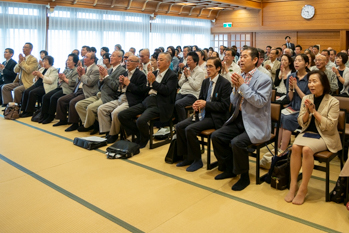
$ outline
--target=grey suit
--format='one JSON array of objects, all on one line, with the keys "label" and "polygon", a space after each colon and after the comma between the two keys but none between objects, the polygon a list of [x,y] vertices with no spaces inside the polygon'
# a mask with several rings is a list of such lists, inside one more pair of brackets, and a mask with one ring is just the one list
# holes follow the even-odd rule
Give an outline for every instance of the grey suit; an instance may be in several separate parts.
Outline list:
[{"label": "grey suit", "polygon": [[[248,153],[246,149],[251,143],[260,143],[269,139],[271,132],[271,103],[272,81],[268,76],[257,69],[248,84],[242,84],[238,91],[233,90],[230,99],[234,109],[234,115],[226,122],[224,126],[212,134],[212,140],[214,151],[219,163],[225,167],[227,172],[232,172],[236,174],[242,174],[248,172],[249,168]],[[242,96],[241,111],[239,109]],[[231,143],[231,149],[229,146]]]},{"label": "grey suit", "polygon": [[65,73],[67,80],[68,78],[68,83],[67,83],[63,81],[60,84],[61,89],[62,87],[63,93],[63,94],[68,95],[66,94],[71,94],[74,90],[74,88],[77,82],[78,78],[77,68],[75,66],[69,74],[69,69],[65,69],[63,73],[64,75]]},{"label": "grey suit", "polygon": [[81,76],[80,80],[83,84],[83,86],[82,87],[85,98],[88,98],[96,95],[98,91],[98,87],[99,73],[99,69],[97,65],[93,64],[91,66],[85,74]]},{"label": "grey suit", "polygon": [[98,92],[97,95],[87,97],[83,100],[79,101],[76,105],[75,108],[85,128],[92,126],[97,118],[97,110],[99,106],[103,104],[116,99],[120,96],[121,92],[118,92],[119,84],[119,76],[125,72],[125,70],[120,64],[113,73],[112,68],[108,70],[108,75],[103,81],[99,82],[101,92]]},{"label": "grey suit", "polygon": [[118,93],[119,84],[119,80],[118,80],[120,75],[125,73],[126,72],[125,68],[120,65],[115,69],[114,73],[112,68],[111,67],[108,71],[108,75],[110,75],[102,81],[99,81],[99,84],[101,92],[101,98],[104,104],[105,103],[117,99],[121,93],[119,91]]}]

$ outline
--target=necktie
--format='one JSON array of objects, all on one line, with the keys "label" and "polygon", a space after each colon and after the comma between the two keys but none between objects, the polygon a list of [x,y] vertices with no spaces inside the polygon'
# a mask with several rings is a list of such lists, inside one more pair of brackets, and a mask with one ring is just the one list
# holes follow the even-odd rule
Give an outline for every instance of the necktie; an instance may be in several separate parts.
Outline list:
[{"label": "necktie", "polygon": [[225,122],[223,126],[229,125],[230,124],[235,120],[239,113],[239,108],[241,104],[242,100],[242,96],[239,96],[239,98],[237,102],[237,105],[236,105],[233,113],[231,117]]},{"label": "necktie", "polygon": [[[210,82],[207,95],[206,100],[206,102],[210,102],[211,100],[211,95],[213,83],[213,81],[210,81]],[[203,112],[202,110],[200,121],[204,119],[205,115],[205,109],[203,109]]]}]

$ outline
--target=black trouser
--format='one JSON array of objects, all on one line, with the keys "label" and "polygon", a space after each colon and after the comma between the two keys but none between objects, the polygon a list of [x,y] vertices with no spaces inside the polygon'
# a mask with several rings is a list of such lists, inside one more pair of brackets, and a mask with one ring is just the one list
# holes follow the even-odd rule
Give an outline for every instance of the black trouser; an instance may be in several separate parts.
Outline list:
[{"label": "black trouser", "polygon": [[194,95],[190,94],[186,95],[179,94],[176,95],[176,97],[175,108],[178,122],[180,122],[186,119],[187,117],[186,111],[185,107],[190,106],[194,105],[193,104],[197,99]]},{"label": "black trouser", "polygon": [[69,108],[68,122],[71,123],[78,123],[80,118],[75,108],[76,103],[81,100],[86,98],[85,97],[82,89],[80,89],[75,93],[73,93],[60,97],[57,102],[57,106],[56,110],[57,114],[56,115],[56,119],[63,120],[67,120],[67,111]]},{"label": "black trouser", "polygon": [[236,174],[240,174],[245,173],[249,171],[249,161],[247,147],[252,144],[245,130],[240,112],[238,116],[233,123],[222,127],[214,132],[211,136],[215,155],[217,159],[219,164],[224,166],[226,170],[232,172]]},{"label": "black trouser", "polygon": [[45,90],[43,86],[39,86],[34,84],[23,92],[22,101],[22,110],[29,113],[33,113],[35,110],[35,105],[37,100],[41,102],[41,99],[44,94],[45,94]]},{"label": "black trouser", "polygon": [[201,158],[200,144],[198,140],[197,135],[202,131],[208,129],[214,129],[214,124],[213,120],[210,116],[206,116],[202,121],[194,122],[193,123],[192,118],[188,118],[185,120],[180,122],[176,125],[177,141],[177,151],[178,155],[183,155],[184,158],[188,160],[197,160]]},{"label": "black trouser", "polygon": [[[133,134],[137,135],[137,141],[143,148],[147,143],[150,138],[150,134],[149,130],[148,121],[155,117],[158,117],[160,114],[159,108],[157,106],[157,101],[155,96],[149,96],[141,103],[133,106],[119,113],[118,117],[122,126],[126,131],[127,135],[131,135]],[[138,114],[142,114],[135,122],[134,120]]]},{"label": "black trouser", "polygon": [[54,115],[56,111],[57,103],[58,99],[63,96],[64,96],[62,88],[58,87],[60,88],[57,88],[44,95],[42,99],[42,112],[43,114],[47,114]]}]

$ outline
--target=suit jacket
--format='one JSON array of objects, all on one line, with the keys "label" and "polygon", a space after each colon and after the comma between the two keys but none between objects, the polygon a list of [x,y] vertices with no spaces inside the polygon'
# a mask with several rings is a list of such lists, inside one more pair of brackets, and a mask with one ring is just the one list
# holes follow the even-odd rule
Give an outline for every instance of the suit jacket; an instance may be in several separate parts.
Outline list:
[{"label": "suit jacket", "polygon": [[142,102],[144,98],[144,92],[142,91],[145,87],[147,79],[144,73],[137,68],[133,74],[129,84],[126,90],[126,95],[129,106],[130,107]]},{"label": "suit jacket", "polygon": [[[223,77],[224,76],[219,75],[213,91],[211,101],[206,102],[205,113],[205,118],[209,113],[214,121],[215,129],[220,129],[229,116],[229,97],[231,93],[231,85],[229,81]],[[211,78],[207,78],[203,80],[199,96],[199,99],[206,100],[210,83]]]},{"label": "suit jacket", "polygon": [[[293,53],[295,52],[295,47],[294,43],[289,43],[290,45],[288,48],[292,49]],[[286,45],[287,47],[287,42]]]},{"label": "suit jacket", "polygon": [[[43,84],[45,91],[45,93],[47,93],[57,88],[58,80],[58,71],[55,67],[51,66],[46,72],[44,75],[43,79],[42,77]],[[46,69],[43,67],[41,68],[40,68],[39,72],[41,73]]]},{"label": "suit jacket", "polygon": [[[315,124],[318,131],[321,136],[324,140],[329,151],[334,153],[342,149],[341,141],[340,138],[337,127],[338,123],[339,110],[339,100],[332,96],[328,94],[326,94],[321,102],[317,112],[321,114],[322,118],[320,123],[315,120]],[[300,112],[298,118],[298,123],[302,128],[302,132],[306,131],[307,127],[308,127],[313,116],[310,115],[307,122],[303,122],[303,117],[307,110],[304,103],[306,99],[310,99],[314,104],[314,94],[309,94],[311,95],[304,96],[302,100]]]},{"label": "suit jacket", "polygon": [[113,73],[113,71],[112,67],[108,71],[109,76],[106,78],[101,82],[99,80],[99,84],[101,92],[101,98],[104,104],[105,103],[117,99],[120,95],[122,93],[118,92],[118,90],[119,86],[119,77],[120,75],[125,73],[125,70],[120,64]]},{"label": "suit jacket", "polygon": [[[274,64],[270,71],[272,78],[273,82],[275,81],[276,73],[276,71],[280,68],[281,62],[276,59],[274,62]],[[264,62],[264,66],[269,65],[270,65],[271,61],[272,60],[268,60]]]},{"label": "suit jacket", "polygon": [[82,87],[85,98],[88,98],[97,94],[98,90],[99,73],[99,69],[97,65],[93,63],[89,69],[88,72],[81,76],[80,80],[83,84],[83,86]]},{"label": "suit jacket", "polygon": [[34,75],[32,75],[32,72],[38,69],[38,63],[37,59],[34,56],[30,55],[19,64],[15,65],[14,70],[14,72],[18,73],[14,82],[19,82],[19,79],[21,79],[25,89],[29,88],[33,83]]},{"label": "suit jacket", "polygon": [[63,93],[63,94],[68,95],[66,94],[71,94],[74,90],[74,88],[78,80],[78,76],[77,69],[75,66],[72,71],[68,75],[69,69],[65,69],[63,73],[64,75],[65,73],[67,80],[68,78],[68,83],[67,83],[63,81],[60,84],[61,89],[62,87]]},{"label": "suit jacket", "polygon": [[11,58],[6,65],[3,71],[3,80],[5,84],[10,83],[12,83],[16,77],[16,73],[14,72],[14,68],[16,65],[18,63]]},{"label": "suit jacket", "polygon": [[241,110],[243,121],[244,126],[247,133],[252,143],[260,143],[270,139],[271,131],[271,104],[272,86],[272,82],[270,78],[265,74],[261,72],[257,69],[253,75],[251,79],[249,84],[242,84],[239,89],[240,94],[235,91],[232,92],[230,98],[234,108],[239,107],[239,101],[242,95],[243,99],[241,106]]},{"label": "suit jacket", "polygon": [[[169,68],[162,79],[161,83],[156,82],[155,80],[152,84],[152,88],[148,86],[144,87],[144,91],[147,97],[150,90],[150,89],[153,89],[157,91],[156,100],[157,98],[157,105],[160,111],[160,121],[162,122],[166,122],[170,120],[173,115],[177,86],[178,79],[176,74],[170,69]],[[155,71],[152,73],[156,76],[159,71]]]}]

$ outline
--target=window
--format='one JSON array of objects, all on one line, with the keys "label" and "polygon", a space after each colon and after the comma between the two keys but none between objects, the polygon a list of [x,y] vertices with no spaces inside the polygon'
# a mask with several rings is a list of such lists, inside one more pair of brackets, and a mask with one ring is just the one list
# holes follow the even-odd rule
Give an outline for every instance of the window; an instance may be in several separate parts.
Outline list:
[{"label": "window", "polygon": [[211,46],[212,44],[215,51],[219,51],[219,46],[223,45],[227,47],[237,46],[238,51],[239,53],[244,45],[251,46],[252,44],[251,33],[233,33],[229,34],[212,34],[210,38],[211,38]]}]

